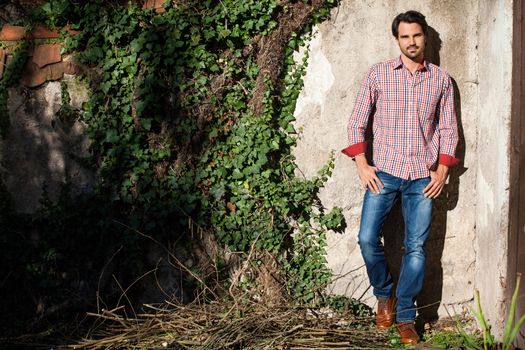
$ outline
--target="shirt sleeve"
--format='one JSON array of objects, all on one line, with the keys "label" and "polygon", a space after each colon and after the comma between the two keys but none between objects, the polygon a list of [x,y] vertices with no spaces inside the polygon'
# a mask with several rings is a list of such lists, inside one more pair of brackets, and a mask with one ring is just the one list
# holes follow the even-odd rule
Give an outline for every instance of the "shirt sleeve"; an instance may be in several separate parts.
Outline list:
[{"label": "shirt sleeve", "polygon": [[441,99],[439,106],[439,121],[438,121],[440,137],[440,145],[438,163],[444,165],[451,167],[455,166],[460,162],[455,156],[456,149],[458,142],[458,129],[456,113],[454,103],[454,89],[450,77],[447,75],[443,93]]},{"label": "shirt sleeve", "polygon": [[365,153],[367,144],[366,145],[365,134],[369,118],[376,104],[378,92],[377,85],[377,78],[375,68],[373,65],[368,71],[362,83],[357,96],[355,102],[352,112],[349,118],[347,130],[348,134],[348,144],[350,145],[341,151],[344,154],[352,158],[360,154]]}]

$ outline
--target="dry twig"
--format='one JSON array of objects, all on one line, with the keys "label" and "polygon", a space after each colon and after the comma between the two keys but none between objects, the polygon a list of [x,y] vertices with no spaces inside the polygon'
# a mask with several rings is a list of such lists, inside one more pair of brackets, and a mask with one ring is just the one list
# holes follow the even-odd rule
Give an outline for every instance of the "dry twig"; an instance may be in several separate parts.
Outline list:
[{"label": "dry twig", "polygon": [[357,319],[351,315],[328,316],[320,312],[314,313],[303,307],[284,305],[270,308],[253,302],[228,300],[203,304],[194,303],[189,305],[166,304],[166,309],[150,308],[154,313],[150,314],[139,314],[132,318],[119,315],[115,309],[92,315],[105,320],[106,328],[96,330],[91,337],[65,347],[69,349],[159,349],[163,348],[176,349],[300,349],[343,349],[384,348],[389,338],[385,333],[380,333],[369,327],[372,319],[366,318]]}]

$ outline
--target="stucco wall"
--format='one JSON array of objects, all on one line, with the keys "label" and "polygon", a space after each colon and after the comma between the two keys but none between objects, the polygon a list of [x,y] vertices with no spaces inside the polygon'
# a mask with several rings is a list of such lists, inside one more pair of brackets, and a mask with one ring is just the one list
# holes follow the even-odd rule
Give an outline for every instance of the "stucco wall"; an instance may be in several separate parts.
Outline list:
[{"label": "stucco wall", "polygon": [[478,151],[479,157],[477,167],[477,189],[476,208],[477,212],[476,233],[477,238],[476,251],[476,288],[480,289],[481,299],[484,310],[497,332],[501,332],[504,318],[506,314],[505,301],[505,289],[508,283],[507,277],[509,180],[509,132],[511,112],[512,36],[512,0],[485,0],[480,2],[480,12],[479,89],[479,102]]},{"label": "stucco wall", "polygon": [[[303,134],[295,152],[299,166],[307,176],[313,175],[326,161],[330,150],[338,151],[347,146],[346,126],[360,82],[369,66],[379,61],[399,55],[399,49],[390,32],[391,20],[399,13],[413,8],[425,14],[430,25],[428,59],[446,69],[454,80],[456,87],[456,100],[462,140],[458,148],[458,155],[463,161],[452,173],[445,191],[435,203],[433,229],[427,245],[427,272],[425,286],[418,303],[421,312],[427,319],[446,315],[444,305],[465,303],[472,299],[476,273],[476,206],[481,204],[477,197],[478,148],[479,102],[478,56],[479,1],[391,1],[381,0],[359,1],[342,0],[331,20],[319,26],[310,44],[310,58],[303,91],[296,107],[297,126],[303,129]],[[333,293],[363,298],[370,306],[374,304],[357,242],[357,237],[363,192],[359,185],[354,164],[348,157],[338,153],[333,175],[320,195],[323,203],[328,208],[338,206],[343,207],[347,226],[344,234],[332,233],[328,235],[327,258],[334,275],[334,281],[331,287]],[[396,208],[385,229],[385,246],[393,258],[390,262],[395,274],[399,269],[403,231],[400,211]]]},{"label": "stucco wall", "polygon": [[[39,207],[44,188],[52,202],[59,197],[62,186],[68,181],[74,194],[89,192],[94,184],[94,174],[79,163],[78,159],[88,156],[89,141],[85,132],[86,125],[78,120],[61,120],[57,114],[62,104],[62,91],[60,82],[48,82],[34,90],[20,87],[10,89],[8,102],[10,118],[10,128],[6,139],[0,141],[0,170],[8,190],[12,194],[16,210],[25,213],[32,213]],[[71,75],[67,75],[63,78],[67,86],[72,106],[78,108],[87,100],[87,85]]]}]

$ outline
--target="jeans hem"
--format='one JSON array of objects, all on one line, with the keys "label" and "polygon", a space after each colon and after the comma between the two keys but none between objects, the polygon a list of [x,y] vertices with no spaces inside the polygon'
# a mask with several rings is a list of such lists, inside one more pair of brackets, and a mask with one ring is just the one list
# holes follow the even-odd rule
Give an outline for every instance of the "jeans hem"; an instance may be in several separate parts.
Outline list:
[{"label": "jeans hem", "polygon": [[378,299],[388,299],[392,297],[392,295],[383,296],[381,295],[373,295]]}]

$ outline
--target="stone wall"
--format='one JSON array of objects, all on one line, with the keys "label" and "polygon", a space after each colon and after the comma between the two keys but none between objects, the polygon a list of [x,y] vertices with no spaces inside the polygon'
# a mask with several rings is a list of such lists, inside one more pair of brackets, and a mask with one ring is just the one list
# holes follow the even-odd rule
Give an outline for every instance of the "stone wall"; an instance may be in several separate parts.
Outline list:
[{"label": "stone wall", "polygon": [[[503,257],[499,256],[495,265],[488,252],[494,248],[487,238],[505,230],[505,181],[508,169],[505,154],[508,112],[510,107],[510,92],[503,87],[510,86],[510,57],[509,30],[513,24],[508,1],[409,1],[390,1],[378,0],[360,1],[342,0],[330,21],[319,25],[310,43],[309,64],[304,87],[296,108],[297,126],[304,131],[295,152],[301,171],[311,177],[326,161],[331,150],[338,151],[347,146],[346,125],[358,89],[368,67],[379,61],[399,55],[399,49],[390,32],[391,21],[398,13],[413,9],[425,14],[430,27],[426,57],[448,71],[454,82],[461,140],[458,149],[458,156],[462,161],[452,172],[443,194],[436,200],[432,232],[427,245],[427,269],[424,289],[418,301],[420,311],[427,319],[446,315],[446,305],[459,306],[472,300],[474,287],[483,287],[489,297],[484,298],[491,315],[501,315],[501,304],[490,304],[489,300],[501,300],[497,280],[506,273],[501,264]],[[333,293],[359,297],[371,305],[376,302],[371,293],[357,242],[363,191],[360,187],[353,161],[338,152],[334,174],[320,195],[326,208],[343,207],[347,226],[344,234],[329,233],[327,258],[335,277],[330,289]],[[399,270],[404,225],[398,208],[396,208],[385,229],[385,247],[392,257],[389,262],[395,275]],[[496,241],[498,255],[504,252],[504,239]],[[490,265],[490,277],[483,271]]]}]

